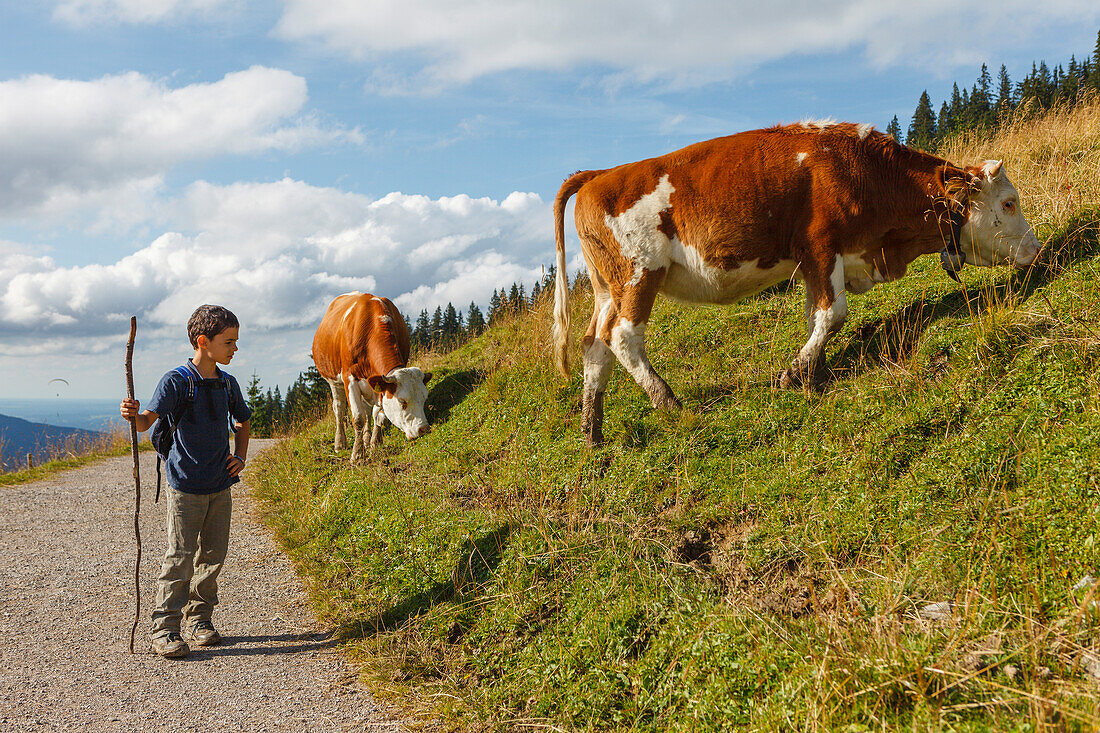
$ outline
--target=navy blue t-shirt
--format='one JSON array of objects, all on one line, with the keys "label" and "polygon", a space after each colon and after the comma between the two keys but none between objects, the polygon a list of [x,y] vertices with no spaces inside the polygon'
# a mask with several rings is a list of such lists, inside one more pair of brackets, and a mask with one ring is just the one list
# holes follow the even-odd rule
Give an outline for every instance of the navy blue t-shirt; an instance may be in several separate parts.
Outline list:
[{"label": "navy blue t-shirt", "polygon": [[251,410],[244,399],[237,381],[227,373],[219,371],[225,378],[204,379],[189,360],[185,365],[196,379],[194,401],[187,405],[188,382],[185,377],[173,370],[163,376],[146,408],[161,417],[181,415],[166,465],[169,485],[182,492],[196,494],[216,493],[239,481],[238,477],[229,475],[226,463],[230,455],[228,414],[240,423],[250,418]]}]

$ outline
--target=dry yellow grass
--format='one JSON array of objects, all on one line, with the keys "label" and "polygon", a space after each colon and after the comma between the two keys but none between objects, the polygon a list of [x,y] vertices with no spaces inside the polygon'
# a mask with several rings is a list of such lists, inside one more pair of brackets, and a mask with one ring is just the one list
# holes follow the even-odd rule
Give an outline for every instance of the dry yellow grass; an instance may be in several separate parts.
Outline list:
[{"label": "dry yellow grass", "polygon": [[1019,190],[1024,211],[1038,232],[1062,226],[1078,211],[1100,205],[1100,95],[1092,95],[1076,106],[1059,105],[1036,116],[1033,106],[1023,105],[992,134],[987,131],[969,131],[947,140],[937,152],[955,164],[970,165],[986,159],[1003,159],[1010,178]]}]

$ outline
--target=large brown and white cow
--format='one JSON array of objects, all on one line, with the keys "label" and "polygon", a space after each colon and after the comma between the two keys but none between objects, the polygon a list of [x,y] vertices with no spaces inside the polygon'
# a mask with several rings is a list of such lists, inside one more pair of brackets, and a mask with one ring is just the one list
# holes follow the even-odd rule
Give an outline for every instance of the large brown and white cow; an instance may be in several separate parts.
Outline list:
[{"label": "large brown and white cow", "polygon": [[381,443],[381,432],[387,420],[403,431],[407,439],[413,440],[431,431],[423,411],[428,392],[426,386],[432,375],[416,367],[407,367],[410,350],[410,339],[407,324],[393,303],[386,298],[365,293],[353,292],[337,296],[329,306],[315,334],[312,350],[312,357],[319,372],[330,386],[336,423],[335,450],[346,449],[345,417],[350,403],[354,434],[351,462],[358,462],[364,456],[364,435],[369,407],[373,420],[370,449]]},{"label": "large brown and white cow", "polygon": [[818,379],[825,343],[847,318],[846,291],[861,293],[882,282],[899,278],[917,256],[937,253],[951,277],[965,264],[1029,266],[1038,256],[1040,245],[1020,210],[1017,193],[998,160],[967,169],[907,147],[865,125],[826,121],[780,126],[710,140],[658,157],[603,170],[577,172],[562,184],[555,201],[557,264],[554,335],[556,364],[567,376],[571,335],[564,239],[564,209],[569,198],[576,193],[575,222],[596,300],[583,344],[584,375],[582,423],[589,442],[601,442],[604,392],[615,357],[647,393],[656,408],[676,408],[680,403],[647,358],[644,340],[646,325],[658,291],[680,300],[699,303],[730,303],[792,278],[805,280],[808,340],[779,379],[781,387],[798,386]]}]

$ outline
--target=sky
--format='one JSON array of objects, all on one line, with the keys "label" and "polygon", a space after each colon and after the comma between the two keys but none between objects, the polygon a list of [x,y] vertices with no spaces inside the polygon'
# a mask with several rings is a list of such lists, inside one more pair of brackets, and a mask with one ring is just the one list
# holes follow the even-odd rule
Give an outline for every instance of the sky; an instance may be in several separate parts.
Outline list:
[{"label": "sky", "polygon": [[[895,114],[906,129],[921,91],[927,89],[936,109],[956,81],[970,86],[985,62],[995,76],[1002,62],[1017,81],[1040,59],[1052,65],[1091,54],[1100,22],[1096,0],[978,3],[869,0],[743,2],[739,0],[466,0],[43,0],[0,3],[0,397],[55,397],[62,377],[72,398],[106,398],[125,393],[123,365],[130,315],[139,318],[134,363],[137,397],[147,400],[161,374],[191,356],[185,322],[202,303],[224,304],[241,319],[240,350],[228,369],[245,386],[254,373],[265,387],[285,387],[309,366],[312,334],[331,298],[354,289],[390,297],[413,321],[422,309],[487,303],[495,288],[534,283],[553,259],[552,197],[569,173],[656,156],[710,137],[813,117],[868,122],[883,130]],[[567,218],[570,271],[584,266]]]}]

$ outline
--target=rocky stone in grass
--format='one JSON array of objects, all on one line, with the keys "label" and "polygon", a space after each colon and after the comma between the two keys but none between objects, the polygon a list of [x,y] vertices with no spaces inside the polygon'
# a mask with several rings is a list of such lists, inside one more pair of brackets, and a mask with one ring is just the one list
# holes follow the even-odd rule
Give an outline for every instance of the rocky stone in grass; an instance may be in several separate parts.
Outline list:
[{"label": "rocky stone in grass", "polygon": [[918,611],[919,618],[936,621],[949,620],[952,616],[953,602],[949,600],[927,604]]},{"label": "rocky stone in grass", "polygon": [[1092,650],[1086,650],[1081,653],[1080,660],[1083,670],[1088,677],[1094,681],[1100,681],[1100,654]]},{"label": "rocky stone in grass", "polygon": [[1077,582],[1072,588],[1072,592],[1078,593],[1087,590],[1097,582],[1094,577],[1088,574],[1087,574]]},{"label": "rocky stone in grass", "polygon": [[981,639],[972,646],[963,657],[960,664],[966,672],[974,673],[993,668],[996,664],[998,658],[1003,652],[1003,638],[999,632],[994,632]]}]

